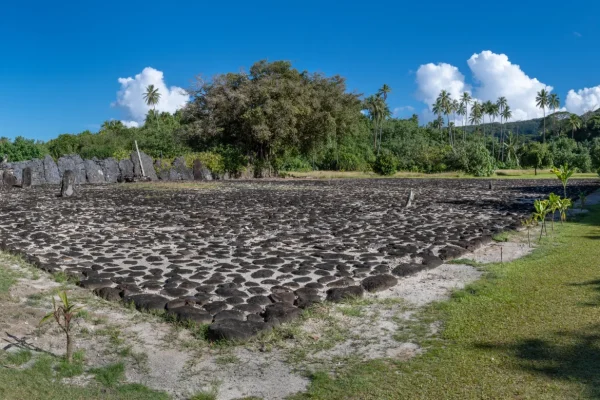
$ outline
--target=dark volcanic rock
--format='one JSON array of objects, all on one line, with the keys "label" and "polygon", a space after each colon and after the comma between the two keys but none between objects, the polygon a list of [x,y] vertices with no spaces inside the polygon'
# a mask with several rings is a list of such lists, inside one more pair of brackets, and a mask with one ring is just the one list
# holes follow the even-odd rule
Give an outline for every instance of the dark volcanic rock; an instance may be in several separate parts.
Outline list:
[{"label": "dark volcanic rock", "polygon": [[93,290],[94,294],[103,299],[109,301],[117,302],[122,300],[123,291],[121,289],[110,287],[102,287]]},{"label": "dark volcanic rock", "polygon": [[106,183],[115,183],[121,181],[121,174],[119,166],[117,162],[114,158],[108,158],[97,162],[102,170],[104,177]]},{"label": "dark volcanic rock", "polygon": [[276,303],[265,307],[264,316],[266,322],[272,325],[277,325],[282,323],[289,322],[297,318],[302,314],[302,310],[289,304],[281,303]]},{"label": "dark volcanic rock", "polygon": [[24,188],[28,188],[32,186],[32,169],[29,167],[25,167],[23,170],[22,180],[21,187]]},{"label": "dark volcanic rock", "polygon": [[396,285],[398,281],[396,277],[389,275],[386,274],[382,275],[378,275],[370,276],[364,279],[361,283],[362,287],[369,292],[377,292],[385,290],[390,288]]},{"label": "dark volcanic rock", "polygon": [[61,178],[57,164],[54,160],[50,155],[46,155],[44,159],[43,158],[44,179],[47,184],[57,185],[61,183]]},{"label": "dark volcanic rock", "polygon": [[269,329],[269,327],[266,323],[257,321],[243,321],[232,319],[227,319],[215,322],[209,326],[207,333],[209,339],[215,341],[220,340],[243,341],[247,340],[262,331]]},{"label": "dark volcanic rock", "polygon": [[118,162],[119,172],[119,181],[122,182],[129,182],[133,181],[134,177],[134,166],[133,162],[129,159],[123,159],[125,160],[121,160]]},{"label": "dark volcanic rock", "polygon": [[168,313],[175,316],[180,321],[189,321],[201,324],[207,324],[211,323],[213,319],[212,315],[205,311],[188,305],[169,309]]},{"label": "dark volcanic rock", "polygon": [[98,160],[92,159],[94,160],[84,160],[84,164],[85,168],[87,182],[91,184],[98,184],[106,182],[102,168],[97,161]]},{"label": "dark volcanic rock", "polygon": [[200,160],[196,159],[193,164],[193,176],[195,180],[200,180],[209,181],[213,179],[213,177],[211,171],[207,168],[204,165]]},{"label": "dark volcanic rock", "polygon": [[62,157],[58,159],[57,165],[61,176],[65,176],[64,175],[66,171],[71,170],[74,174],[75,179],[74,183],[81,184],[86,184],[86,174],[85,167],[84,163],[82,159],[79,155],[68,155]]},{"label": "dark volcanic rock", "polygon": [[192,169],[188,168],[184,157],[179,157],[174,160],[172,169],[176,172],[179,180],[194,180],[194,175]]},{"label": "dark volcanic rock", "polygon": [[339,288],[334,288],[327,290],[326,295],[327,293],[327,301],[338,302],[349,299],[362,297],[364,293],[364,289],[360,286],[351,286],[347,287]]},{"label": "dark volcanic rock", "polygon": [[167,303],[168,299],[162,296],[154,294],[134,294],[130,295],[126,295],[124,298],[124,302],[127,304],[133,302],[136,308],[141,311],[147,311],[156,310],[160,311],[164,310]]},{"label": "dark volcanic rock", "polygon": [[67,170],[63,175],[60,196],[63,197],[71,197],[74,193],[75,175],[73,171],[69,170]]},{"label": "dark volcanic rock", "polygon": [[426,269],[426,266],[421,264],[409,263],[411,264],[408,263],[404,264],[400,264],[392,270],[392,273],[397,276],[403,277],[411,275]]},{"label": "dark volcanic rock", "polygon": [[[153,161],[151,157],[141,151],[138,158],[138,154],[135,150],[130,156],[131,162],[133,163],[133,167],[134,177],[146,177],[153,181],[159,180],[154,168]],[[140,159],[141,158],[142,163],[140,166]],[[143,166],[143,174],[142,170],[141,166]]]}]

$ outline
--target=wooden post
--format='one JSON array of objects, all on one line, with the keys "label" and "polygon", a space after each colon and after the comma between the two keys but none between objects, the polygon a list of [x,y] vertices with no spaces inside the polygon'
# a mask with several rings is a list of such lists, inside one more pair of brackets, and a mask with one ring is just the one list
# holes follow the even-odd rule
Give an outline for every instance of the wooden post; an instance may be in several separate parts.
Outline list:
[{"label": "wooden post", "polygon": [[140,167],[142,172],[142,176],[145,177],[145,173],[139,150],[137,142],[137,140],[135,140],[135,145],[138,157],[140,163]]}]

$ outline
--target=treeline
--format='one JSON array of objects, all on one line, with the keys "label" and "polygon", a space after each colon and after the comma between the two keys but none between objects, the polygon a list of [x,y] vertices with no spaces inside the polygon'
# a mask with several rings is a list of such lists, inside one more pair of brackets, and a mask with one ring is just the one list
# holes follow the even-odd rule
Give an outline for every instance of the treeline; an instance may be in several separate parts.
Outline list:
[{"label": "treeline", "polygon": [[[45,143],[19,137],[12,141],[5,138],[0,139],[0,157],[5,153],[11,162],[40,157],[49,154],[56,159],[63,155],[76,153],[85,158],[125,158],[133,149],[135,140],[143,151],[166,162],[177,156],[193,153],[211,155],[216,168],[236,173],[249,166],[277,171],[308,170],[371,170],[389,175],[397,170],[426,172],[463,171],[480,176],[490,175],[497,168],[543,167],[568,163],[584,172],[600,169],[600,119],[595,114],[578,118],[578,123],[573,122],[571,115],[553,114],[546,117],[547,139],[544,144],[537,138],[530,140],[524,133],[513,129],[515,123],[454,126],[447,114],[446,127],[442,118],[421,126],[416,115],[406,119],[392,118],[387,102],[387,94],[392,90],[385,84],[377,94],[365,97],[357,93],[348,92],[344,78],[295,70],[289,62],[281,61],[272,62],[260,61],[252,66],[248,72],[230,73],[215,76],[211,81],[199,81],[190,91],[191,100],[186,107],[174,114],[149,112],[144,124],[138,128],[128,128],[118,121],[105,121],[98,133],[63,134]],[[445,110],[437,109],[439,117]]]}]

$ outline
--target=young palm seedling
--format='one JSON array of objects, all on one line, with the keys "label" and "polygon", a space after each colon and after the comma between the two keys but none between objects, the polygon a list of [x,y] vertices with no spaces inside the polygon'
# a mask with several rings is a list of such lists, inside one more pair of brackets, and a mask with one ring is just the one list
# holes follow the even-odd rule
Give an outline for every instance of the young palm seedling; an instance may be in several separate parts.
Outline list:
[{"label": "young palm seedling", "polygon": [[548,203],[549,211],[552,216],[552,232],[554,229],[554,225],[555,215],[559,208],[560,204],[560,196],[557,195],[553,193],[550,193],[548,200],[549,204]]},{"label": "young palm seedling", "polygon": [[81,308],[75,306],[75,304],[71,303],[68,298],[66,292],[63,291],[58,293],[60,299],[62,304],[57,305],[55,300],[53,297],[53,311],[44,316],[40,322],[40,325],[45,322],[53,318],[66,335],[66,358],[68,363],[72,363],[73,353],[73,341],[71,329],[71,322],[76,313]]},{"label": "young palm seedling", "polygon": [[568,209],[572,207],[572,202],[570,198],[563,198],[562,200],[561,198],[559,210],[561,218],[561,223],[566,222],[566,218]]},{"label": "young palm seedling", "polygon": [[537,222],[537,220],[541,221],[540,240],[545,229],[547,235],[546,220],[546,216],[550,210],[549,205],[549,200],[535,200],[534,203],[535,212],[533,216]]},{"label": "young palm seedling", "polygon": [[567,184],[570,177],[574,174],[575,170],[574,168],[569,167],[567,163],[565,163],[559,168],[553,167],[550,172],[554,173],[561,182],[563,186],[564,194],[565,199],[567,197],[566,190]]},{"label": "young palm seedling", "polygon": [[527,229],[528,241],[528,246],[531,247],[530,230],[536,223],[537,222],[532,215],[528,218],[523,220],[521,220],[521,224]]}]

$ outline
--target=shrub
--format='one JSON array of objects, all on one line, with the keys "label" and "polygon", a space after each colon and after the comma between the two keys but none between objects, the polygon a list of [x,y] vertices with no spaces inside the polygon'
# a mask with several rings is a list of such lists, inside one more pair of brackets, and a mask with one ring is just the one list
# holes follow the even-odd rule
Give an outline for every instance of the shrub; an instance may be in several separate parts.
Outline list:
[{"label": "shrub", "polygon": [[374,171],[379,174],[388,176],[395,174],[397,171],[398,161],[395,155],[390,152],[385,151],[381,154],[376,160],[374,167]]}]

